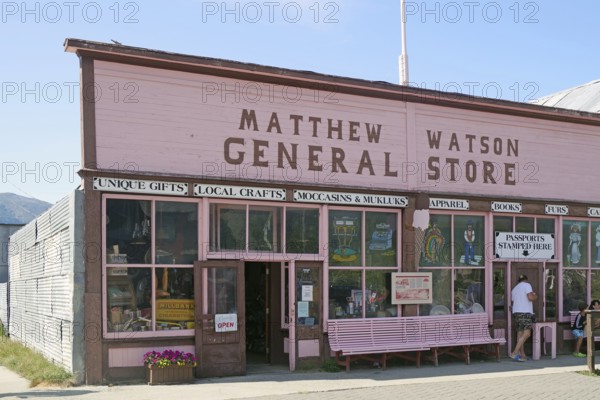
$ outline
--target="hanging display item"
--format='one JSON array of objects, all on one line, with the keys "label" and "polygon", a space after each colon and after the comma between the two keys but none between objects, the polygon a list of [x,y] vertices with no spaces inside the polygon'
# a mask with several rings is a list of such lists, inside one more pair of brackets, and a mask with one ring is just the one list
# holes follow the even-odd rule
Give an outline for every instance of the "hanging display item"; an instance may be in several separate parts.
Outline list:
[{"label": "hanging display item", "polygon": [[357,255],[358,251],[355,247],[360,244],[354,240],[357,235],[357,219],[345,216],[340,218],[335,218],[333,222],[333,235],[336,241],[336,247],[333,252],[332,259],[339,262],[350,262],[355,261],[358,257]]}]

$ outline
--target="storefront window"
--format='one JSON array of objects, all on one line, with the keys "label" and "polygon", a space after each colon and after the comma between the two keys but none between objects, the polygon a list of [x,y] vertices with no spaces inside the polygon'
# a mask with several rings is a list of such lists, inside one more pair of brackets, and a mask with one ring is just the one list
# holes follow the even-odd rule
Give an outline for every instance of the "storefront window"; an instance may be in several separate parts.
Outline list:
[{"label": "storefront window", "polygon": [[535,219],[531,217],[515,217],[515,232],[518,232],[531,233],[535,232]]},{"label": "storefront window", "polygon": [[237,268],[208,268],[207,296],[208,314],[212,315],[219,314],[232,314],[237,313]]},{"label": "storefront window", "polygon": [[588,262],[587,257],[588,229],[588,225],[587,221],[581,221],[565,220],[563,223],[563,265],[566,267],[587,267]]},{"label": "storefront window", "polygon": [[111,267],[107,269],[107,332],[121,332],[148,331],[153,330],[152,317],[152,305],[151,268],[146,268]]},{"label": "storefront window", "polygon": [[142,200],[107,199],[106,204],[106,260],[107,264],[147,264],[151,263],[150,255],[151,239],[151,202]]},{"label": "storefront window", "polygon": [[494,216],[493,219],[493,228],[494,232],[513,232],[513,217],[501,216]]},{"label": "storefront window", "polygon": [[246,224],[246,207],[241,205],[229,205],[211,204],[210,209],[210,222],[211,240],[210,247],[211,251],[234,250],[240,251],[245,250]]},{"label": "storefront window", "polygon": [[362,265],[362,255],[361,251],[362,245],[361,241],[362,235],[362,213],[357,211],[337,210],[333,210],[329,212],[329,266],[358,266]]},{"label": "storefront window", "polygon": [[483,304],[485,296],[484,273],[484,269],[460,269],[455,270],[454,287],[454,314],[477,313],[484,312]]},{"label": "storefront window", "polygon": [[319,254],[319,209],[297,208],[286,208],[286,252],[292,254]]},{"label": "storefront window", "polygon": [[435,314],[484,312],[485,302],[484,290],[485,286],[484,275],[485,258],[485,217],[475,215],[463,215],[431,214],[429,225],[423,234],[419,251],[419,272],[433,272],[433,304],[419,306],[419,311],[422,315]]},{"label": "storefront window", "polygon": [[395,316],[397,311],[397,307],[391,304],[391,297],[390,293],[391,283],[391,272],[385,271],[376,271],[366,270],[366,300],[365,307],[367,307],[366,311],[366,315],[368,318],[377,317],[386,317]]},{"label": "storefront window", "polygon": [[155,276],[156,288],[155,293],[156,315],[156,330],[169,330],[192,329],[195,321],[194,310],[193,268],[176,268],[160,267],[155,269]]},{"label": "storefront window", "polygon": [[[592,260],[591,264],[592,268],[600,268],[600,222],[593,222],[591,225],[591,236],[590,240],[591,244],[590,246],[591,250],[591,256]],[[593,297],[594,300],[598,297]]]},{"label": "storefront window", "polygon": [[156,241],[155,262],[158,264],[191,264],[198,259],[198,212],[196,203],[184,203],[156,201]]},{"label": "storefront window", "polygon": [[563,270],[563,316],[569,316],[569,311],[577,311],[579,302],[587,302],[587,297],[586,295],[587,291],[586,270],[568,269],[570,270]]},{"label": "storefront window", "polygon": [[556,277],[557,275],[557,269],[556,265],[548,264],[544,270],[545,301],[545,305],[546,311],[545,315],[547,319],[554,319],[558,316],[556,300],[557,298],[557,286],[558,286]]},{"label": "storefront window", "polygon": [[248,236],[248,250],[271,252],[277,253],[281,252],[280,248],[282,225],[282,215],[281,208],[271,207],[258,207],[250,206],[249,213]]},{"label": "storefront window", "polygon": [[430,223],[424,234],[420,252],[420,266],[447,266],[451,265],[450,253],[451,249],[451,215],[439,215],[435,214],[430,216]]},{"label": "storefront window", "polygon": [[397,225],[397,214],[393,213],[369,212],[365,212],[366,247],[366,266],[397,266],[397,237],[396,233]]},{"label": "storefront window", "polygon": [[362,308],[361,271],[343,270],[329,270],[329,305],[330,313],[329,318],[357,318],[362,317]]},{"label": "storefront window", "polygon": [[554,219],[546,218],[537,218],[536,222],[537,226],[537,230],[536,231],[537,233],[554,234],[555,232],[555,221]]},{"label": "storefront window", "polygon": [[[173,330],[194,329],[194,305],[193,262],[198,259],[198,206],[196,202],[176,202],[107,198],[105,203],[106,221],[106,270],[107,332],[139,332],[159,330]],[[139,267],[130,267],[135,263]]]},{"label": "storefront window", "polygon": [[485,241],[484,234],[484,218],[476,216],[454,216],[454,237],[455,261],[455,265],[483,266],[484,262]]},{"label": "storefront window", "polygon": [[419,315],[444,315],[452,313],[451,292],[452,275],[450,269],[421,269],[420,272],[431,272],[433,285],[432,284],[433,295],[432,304],[423,304],[419,306]]},{"label": "storefront window", "polygon": [[596,299],[600,299],[600,271],[596,270],[591,272],[591,298],[592,300]]},{"label": "storefront window", "polygon": [[296,305],[297,321],[297,325],[310,326],[316,326],[319,324],[321,303],[321,290],[319,282],[319,276],[320,268],[312,267],[297,266],[296,269],[296,295],[297,301]]},{"label": "storefront window", "polygon": [[494,266],[493,271],[493,307],[494,319],[506,319],[505,283],[505,269],[502,267],[498,267]]}]

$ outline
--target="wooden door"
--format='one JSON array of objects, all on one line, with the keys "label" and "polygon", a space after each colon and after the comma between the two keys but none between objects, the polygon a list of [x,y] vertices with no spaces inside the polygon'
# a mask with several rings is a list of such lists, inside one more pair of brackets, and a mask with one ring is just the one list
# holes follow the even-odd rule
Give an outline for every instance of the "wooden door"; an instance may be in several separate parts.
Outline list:
[{"label": "wooden door", "polygon": [[[534,292],[538,294],[538,299],[533,302],[533,310],[535,317],[538,321],[542,321],[544,319],[543,312],[543,287],[541,286],[543,273],[543,264],[534,262],[525,262],[521,263],[512,263],[510,285],[508,289],[507,298],[510,298],[510,292],[518,283],[519,276],[523,274],[528,277],[528,281],[531,285]],[[515,327],[511,325],[511,345],[510,350],[512,350],[516,342],[516,332]],[[525,351],[527,354],[531,354],[531,337],[525,344]]]},{"label": "wooden door", "polygon": [[242,375],[246,374],[245,331],[244,273],[244,263],[237,260],[230,261],[199,261],[195,263],[195,286],[201,290],[196,290],[195,303],[196,322],[195,333],[196,353],[199,359],[196,376],[205,377]]},{"label": "wooden door", "polygon": [[542,280],[543,272],[543,263],[513,263],[511,273],[511,285],[509,291],[517,285],[519,276],[524,274],[528,277],[528,281],[531,285],[534,292],[538,294],[538,299],[533,302],[533,308],[536,319],[541,321],[544,320],[543,309],[543,298],[544,300]]}]

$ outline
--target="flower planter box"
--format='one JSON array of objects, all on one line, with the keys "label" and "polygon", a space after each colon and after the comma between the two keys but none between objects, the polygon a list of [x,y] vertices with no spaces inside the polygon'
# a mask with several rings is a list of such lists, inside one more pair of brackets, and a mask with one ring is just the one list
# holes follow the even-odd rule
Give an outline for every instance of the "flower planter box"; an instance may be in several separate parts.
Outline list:
[{"label": "flower planter box", "polygon": [[149,385],[165,384],[188,383],[192,382],[194,379],[194,366],[189,365],[179,366],[173,365],[160,368],[154,365],[147,365],[146,376]]}]

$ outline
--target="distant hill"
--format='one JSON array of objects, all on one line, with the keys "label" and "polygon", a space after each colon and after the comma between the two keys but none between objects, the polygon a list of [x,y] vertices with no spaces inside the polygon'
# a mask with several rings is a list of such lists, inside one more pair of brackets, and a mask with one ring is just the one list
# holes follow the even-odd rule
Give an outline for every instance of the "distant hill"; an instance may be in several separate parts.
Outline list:
[{"label": "distant hill", "polygon": [[0,224],[17,225],[22,225],[26,224],[51,207],[51,204],[37,199],[20,196],[12,193],[0,193]]}]

